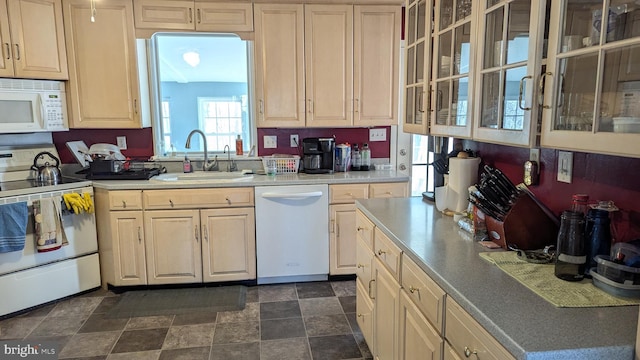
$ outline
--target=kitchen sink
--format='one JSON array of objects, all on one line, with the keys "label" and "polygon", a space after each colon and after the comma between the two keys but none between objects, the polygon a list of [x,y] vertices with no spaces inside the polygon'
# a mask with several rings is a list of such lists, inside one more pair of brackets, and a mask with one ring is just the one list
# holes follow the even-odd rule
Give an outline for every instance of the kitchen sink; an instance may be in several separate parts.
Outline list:
[{"label": "kitchen sink", "polygon": [[200,171],[202,172],[186,173],[171,173],[161,174],[150,179],[150,181],[159,182],[192,183],[215,183],[234,182],[251,180],[254,175],[244,175],[240,172],[208,172]]}]

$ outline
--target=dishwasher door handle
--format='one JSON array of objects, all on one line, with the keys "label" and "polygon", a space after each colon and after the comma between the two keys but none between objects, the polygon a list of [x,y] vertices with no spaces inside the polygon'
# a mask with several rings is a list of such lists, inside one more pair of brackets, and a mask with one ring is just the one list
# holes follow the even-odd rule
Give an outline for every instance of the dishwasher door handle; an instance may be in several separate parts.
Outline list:
[{"label": "dishwasher door handle", "polygon": [[266,192],[261,195],[263,198],[280,199],[304,199],[314,197],[320,197],[323,195],[322,191],[314,191],[310,192],[290,193],[284,193]]}]

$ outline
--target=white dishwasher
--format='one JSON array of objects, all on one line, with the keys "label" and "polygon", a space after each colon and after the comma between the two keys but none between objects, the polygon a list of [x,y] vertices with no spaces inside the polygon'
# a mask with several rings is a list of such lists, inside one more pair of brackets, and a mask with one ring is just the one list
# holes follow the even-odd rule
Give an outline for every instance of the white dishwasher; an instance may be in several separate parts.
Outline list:
[{"label": "white dishwasher", "polygon": [[327,280],[329,271],[328,184],[316,185],[268,186],[255,187],[256,235],[257,267],[257,283],[262,284]]}]

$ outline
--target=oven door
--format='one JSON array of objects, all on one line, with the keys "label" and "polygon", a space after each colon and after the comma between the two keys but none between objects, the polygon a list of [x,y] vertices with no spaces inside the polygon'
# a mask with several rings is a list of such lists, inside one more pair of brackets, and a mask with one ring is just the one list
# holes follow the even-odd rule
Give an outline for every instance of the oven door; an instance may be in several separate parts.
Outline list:
[{"label": "oven door", "polygon": [[0,127],[3,133],[38,132],[47,131],[45,120],[45,111],[42,96],[38,92],[16,91],[0,91],[0,114],[3,114],[0,118]]}]

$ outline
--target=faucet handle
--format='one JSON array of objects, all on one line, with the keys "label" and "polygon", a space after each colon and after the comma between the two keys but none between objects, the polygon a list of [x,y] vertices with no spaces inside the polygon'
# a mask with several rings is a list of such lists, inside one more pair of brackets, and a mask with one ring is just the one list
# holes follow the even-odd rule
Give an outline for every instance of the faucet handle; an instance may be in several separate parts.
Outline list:
[{"label": "faucet handle", "polygon": [[231,163],[230,168],[230,172],[237,171],[237,165],[235,160],[232,160]]}]

